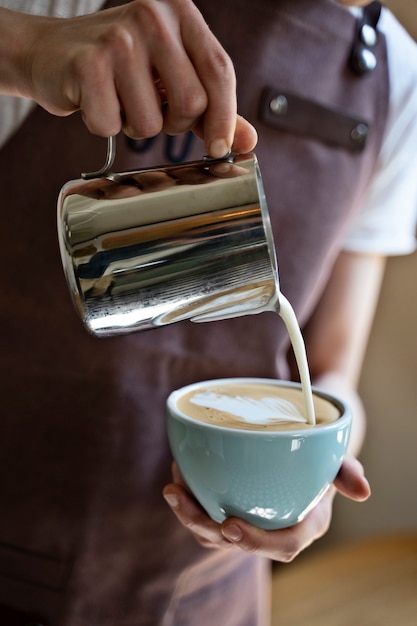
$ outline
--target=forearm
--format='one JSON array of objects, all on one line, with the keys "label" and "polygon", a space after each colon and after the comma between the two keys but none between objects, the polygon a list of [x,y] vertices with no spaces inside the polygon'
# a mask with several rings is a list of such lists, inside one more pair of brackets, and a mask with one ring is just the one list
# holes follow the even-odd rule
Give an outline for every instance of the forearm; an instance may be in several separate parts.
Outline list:
[{"label": "forearm", "polygon": [[315,384],[339,396],[351,406],[353,413],[353,428],[350,447],[353,454],[358,454],[364,438],[365,430],[365,412],[357,391],[364,356],[371,329],[385,267],[385,259],[376,255],[342,252],[336,262],[327,286],[313,314],[304,330],[304,334],[312,379]]},{"label": "forearm", "polygon": [[26,73],[27,69],[25,60],[27,57],[26,52],[35,37],[36,24],[45,18],[36,17],[22,13],[0,8],[0,93],[17,96],[30,97],[30,90],[28,84]]},{"label": "forearm", "polygon": [[350,451],[355,457],[359,454],[365,437],[366,429],[366,414],[361,400],[357,391],[344,376],[335,371],[325,373],[319,376],[312,381],[314,385],[338,397],[349,405],[352,411],[353,417],[352,428],[349,446]]}]

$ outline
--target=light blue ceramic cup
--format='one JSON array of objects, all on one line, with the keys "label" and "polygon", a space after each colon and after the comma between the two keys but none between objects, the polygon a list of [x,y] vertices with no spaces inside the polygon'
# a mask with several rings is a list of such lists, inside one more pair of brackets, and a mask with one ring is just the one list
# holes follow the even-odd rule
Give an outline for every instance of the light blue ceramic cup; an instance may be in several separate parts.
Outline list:
[{"label": "light blue ceramic cup", "polygon": [[214,386],[227,383],[267,383],[276,386],[278,394],[281,387],[301,387],[296,383],[265,379],[237,379],[233,378],[200,382],[174,391],[167,400],[167,430],[173,456],[184,479],[194,495],[213,520],[220,522],[231,516],[236,516],[264,529],[278,529],[297,524],[318,503],[338,473],[347,449],[350,433],[352,417],[350,408],[342,401],[316,388],[313,393],[338,409],[340,417],[334,421],[305,430],[295,428],[289,431],[258,431],[230,428],[196,421],[179,410],[177,404],[179,398],[194,388]]}]

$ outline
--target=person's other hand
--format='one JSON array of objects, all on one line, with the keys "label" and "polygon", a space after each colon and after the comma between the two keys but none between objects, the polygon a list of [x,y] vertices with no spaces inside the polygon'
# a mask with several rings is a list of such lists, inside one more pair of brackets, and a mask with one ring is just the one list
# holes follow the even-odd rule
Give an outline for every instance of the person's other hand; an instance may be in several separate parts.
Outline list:
[{"label": "person's other hand", "polygon": [[[257,139],[256,131],[247,121],[237,115],[235,75],[232,61],[214,36],[191,0],[136,0],[122,6],[71,19],[43,18],[4,10],[2,14],[3,28],[9,26],[18,42],[16,49],[18,78],[9,78],[9,93],[30,97],[52,114],[64,116],[80,109],[86,125],[92,133],[107,137],[115,135],[122,129],[133,138],[153,137],[162,130],[173,135],[192,129],[203,138],[208,155],[222,158],[231,148],[236,152],[252,151]],[[11,85],[15,79],[18,87]]]},{"label": "person's other hand", "polygon": [[235,546],[247,552],[282,562],[289,562],[312,543],[326,533],[331,521],[334,496],[338,492],[348,498],[359,502],[367,499],[370,494],[369,484],[364,475],[362,465],[354,458],[349,456],[345,460],[333,484],[318,504],[306,517],[303,521],[289,528],[269,531],[260,529],[238,518],[228,518],[221,525],[208,518],[206,513],[189,492],[175,464],[173,466],[173,482],[164,488],[163,495],[180,522],[191,531],[201,545],[211,548],[230,548]]}]

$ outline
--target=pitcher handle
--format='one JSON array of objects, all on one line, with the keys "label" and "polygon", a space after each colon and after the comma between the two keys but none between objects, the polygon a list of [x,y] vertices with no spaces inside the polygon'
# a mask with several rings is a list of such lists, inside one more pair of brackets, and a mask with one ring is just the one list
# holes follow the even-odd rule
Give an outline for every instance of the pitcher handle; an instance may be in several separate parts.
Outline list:
[{"label": "pitcher handle", "polygon": [[108,137],[107,150],[107,154],[105,163],[101,169],[97,171],[89,173],[82,173],[81,176],[84,180],[88,180],[105,176],[108,174],[114,162],[116,154],[116,136]]}]

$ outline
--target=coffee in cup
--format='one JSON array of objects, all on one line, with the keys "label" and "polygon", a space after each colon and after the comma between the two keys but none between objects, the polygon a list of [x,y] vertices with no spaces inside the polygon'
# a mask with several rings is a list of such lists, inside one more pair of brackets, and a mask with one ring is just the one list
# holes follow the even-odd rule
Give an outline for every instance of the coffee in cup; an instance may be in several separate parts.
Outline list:
[{"label": "coffee in cup", "polygon": [[[306,429],[316,427],[309,423],[305,414],[305,406],[304,393],[299,387],[287,386],[280,386],[278,394],[276,382],[244,382],[218,381],[218,384],[206,384],[196,385],[187,393],[178,397],[177,406],[180,411],[194,420],[223,427],[247,430],[272,431],[283,430]],[[317,394],[313,399],[316,416],[316,426],[332,422],[340,417],[340,409]]]},{"label": "coffee in cup", "polygon": [[220,522],[231,516],[237,516],[265,529],[285,528],[301,521],[318,502],[333,481],[341,465],[347,449],[351,425],[351,411],[344,402],[314,387],[313,396],[316,424],[309,423],[305,411],[305,402],[300,384],[269,379],[247,378],[231,378],[196,383],[174,391],[167,400],[168,435],[172,453],[182,475],[195,497],[215,521]]}]

